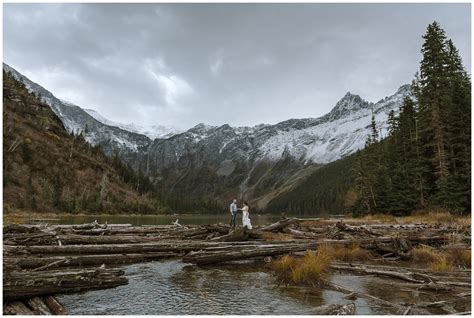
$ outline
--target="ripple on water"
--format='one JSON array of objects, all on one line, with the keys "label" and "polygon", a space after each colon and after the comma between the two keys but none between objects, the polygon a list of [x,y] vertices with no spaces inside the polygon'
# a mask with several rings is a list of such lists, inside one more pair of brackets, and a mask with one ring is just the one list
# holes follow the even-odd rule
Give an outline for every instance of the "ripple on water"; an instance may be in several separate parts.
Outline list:
[{"label": "ripple on water", "polygon": [[112,289],[86,292],[81,294],[62,295],[58,298],[65,306],[70,314],[94,315],[113,314],[143,315],[148,314],[174,315],[187,314],[238,314],[242,315],[261,314],[311,314],[311,309],[324,303],[341,302],[341,294],[310,289],[275,287],[273,277],[258,268],[238,265],[219,268],[212,267],[208,268],[187,265],[179,261],[166,261],[132,265],[125,267],[126,275],[129,279],[129,284]]}]

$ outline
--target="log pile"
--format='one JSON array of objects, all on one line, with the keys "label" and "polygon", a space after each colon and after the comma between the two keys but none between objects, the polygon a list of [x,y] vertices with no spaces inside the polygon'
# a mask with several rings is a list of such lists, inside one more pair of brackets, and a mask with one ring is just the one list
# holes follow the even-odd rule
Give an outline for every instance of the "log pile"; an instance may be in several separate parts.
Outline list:
[{"label": "log pile", "polygon": [[[223,224],[188,226],[178,224],[154,226],[138,226],[91,223],[79,225],[32,225],[28,226],[12,225],[4,226],[4,264],[4,312],[23,314],[38,313],[55,312],[51,308],[57,301],[49,297],[58,293],[77,292],[94,289],[111,288],[128,283],[122,270],[114,268],[126,264],[173,258],[182,258],[184,262],[200,265],[205,265],[252,259],[266,260],[279,255],[303,252],[316,249],[322,244],[328,244],[352,246],[357,245],[379,256],[402,260],[409,258],[412,248],[417,245],[440,246],[453,239],[453,233],[457,234],[460,247],[470,246],[470,227],[457,228],[419,224],[404,225],[390,224],[351,225],[340,221],[332,223],[292,218],[284,218],[267,226],[256,226],[251,230],[244,228],[233,229]],[[462,280],[443,280],[451,284],[440,283],[440,279],[429,280],[419,272],[395,272],[390,269],[334,264],[333,270],[354,272],[358,274],[379,275],[403,280],[407,284],[416,285],[420,288],[448,288],[470,284]],[[351,312],[356,309],[349,307],[339,308],[342,312]],[[409,312],[417,308],[400,308]],[[332,307],[328,312],[337,312]]]},{"label": "log pile", "polygon": [[18,300],[12,301],[7,301],[4,305],[3,311],[4,315],[66,315],[67,313],[64,307],[59,303],[55,297],[51,296],[47,296],[45,297],[33,297],[22,301]]}]

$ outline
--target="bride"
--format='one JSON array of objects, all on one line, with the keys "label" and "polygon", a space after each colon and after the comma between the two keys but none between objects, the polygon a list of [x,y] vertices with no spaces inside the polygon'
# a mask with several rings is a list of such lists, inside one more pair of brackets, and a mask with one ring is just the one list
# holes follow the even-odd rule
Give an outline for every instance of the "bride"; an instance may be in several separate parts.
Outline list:
[{"label": "bride", "polygon": [[243,213],[242,220],[243,227],[247,227],[248,229],[252,229],[252,227],[249,216],[249,207],[246,201],[245,203],[244,201],[243,208],[241,209]]}]

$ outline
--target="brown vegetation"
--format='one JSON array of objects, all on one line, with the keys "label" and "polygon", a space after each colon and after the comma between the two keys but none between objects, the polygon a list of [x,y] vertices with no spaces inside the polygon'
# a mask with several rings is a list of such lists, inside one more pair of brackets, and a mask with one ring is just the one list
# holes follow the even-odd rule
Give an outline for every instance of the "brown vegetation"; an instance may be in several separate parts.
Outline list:
[{"label": "brown vegetation", "polygon": [[330,263],[333,257],[330,253],[330,249],[323,248],[316,251],[307,251],[302,258],[295,258],[294,256],[286,255],[274,262],[270,266],[274,271],[280,283],[288,284],[292,283],[294,284],[315,285],[320,283],[321,279],[327,275]]},{"label": "brown vegetation", "polygon": [[134,172],[110,158],[106,157],[99,146],[90,146],[81,135],[69,135],[61,122],[48,105],[41,102],[39,97],[29,93],[23,84],[4,72],[3,91],[3,177],[4,213],[19,211],[86,213],[157,213],[165,211],[164,206],[149,196],[137,193],[137,185],[129,182]]}]

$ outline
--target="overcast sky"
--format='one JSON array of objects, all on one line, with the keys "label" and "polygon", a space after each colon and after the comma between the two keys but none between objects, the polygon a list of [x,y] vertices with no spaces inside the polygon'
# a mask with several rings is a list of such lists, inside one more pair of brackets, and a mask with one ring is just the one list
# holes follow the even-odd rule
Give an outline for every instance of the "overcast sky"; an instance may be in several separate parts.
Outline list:
[{"label": "overcast sky", "polygon": [[170,125],[186,129],[200,122],[215,125],[227,123],[235,126],[277,122],[291,118],[316,117],[327,113],[348,90],[374,102],[395,92],[400,85],[410,82],[419,65],[422,37],[428,24],[437,19],[460,51],[465,67],[470,71],[471,65],[470,4],[190,4],[4,4],[4,61],[61,98],[85,108],[95,109],[107,118],[126,123]]}]

